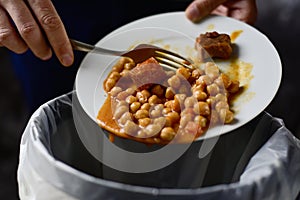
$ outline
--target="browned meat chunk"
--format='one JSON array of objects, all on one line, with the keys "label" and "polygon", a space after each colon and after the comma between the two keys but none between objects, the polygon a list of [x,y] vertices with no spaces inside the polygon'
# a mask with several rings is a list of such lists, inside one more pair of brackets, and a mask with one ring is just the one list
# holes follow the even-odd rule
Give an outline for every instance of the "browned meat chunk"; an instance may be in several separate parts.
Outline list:
[{"label": "browned meat chunk", "polygon": [[130,76],[136,86],[140,89],[146,89],[150,86],[154,84],[162,84],[162,83],[166,78],[166,74],[161,65],[160,66],[156,59],[152,57],[141,63],[140,63],[134,68],[130,71]]},{"label": "browned meat chunk", "polygon": [[219,33],[215,31],[213,32],[206,32],[205,34],[201,34],[196,38],[196,42],[195,46],[198,51],[199,51],[200,55],[200,59],[204,59],[209,57],[216,58],[227,59],[231,56],[232,50],[231,40],[229,35],[225,34],[219,34]]}]

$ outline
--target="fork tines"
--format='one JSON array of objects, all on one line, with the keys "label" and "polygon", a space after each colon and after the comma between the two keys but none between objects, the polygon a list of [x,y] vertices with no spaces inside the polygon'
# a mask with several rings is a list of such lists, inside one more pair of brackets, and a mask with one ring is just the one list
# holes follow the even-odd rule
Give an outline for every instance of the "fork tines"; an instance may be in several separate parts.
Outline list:
[{"label": "fork tines", "polygon": [[174,70],[174,68],[177,69],[181,67],[183,67],[192,68],[191,63],[192,65],[192,61],[190,61],[179,55],[172,52],[170,52],[166,50],[156,50],[155,53],[156,53],[155,57],[161,65],[167,68]]}]

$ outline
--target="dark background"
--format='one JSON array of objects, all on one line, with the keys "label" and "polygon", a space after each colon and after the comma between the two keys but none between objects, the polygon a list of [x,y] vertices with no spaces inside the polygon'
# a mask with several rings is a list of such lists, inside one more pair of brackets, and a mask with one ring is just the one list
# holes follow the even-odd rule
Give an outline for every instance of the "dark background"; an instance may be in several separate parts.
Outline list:
[{"label": "dark background", "polygon": [[[271,1],[257,0],[259,12],[257,23],[254,25],[269,38],[277,49],[282,60],[283,68],[283,76],[281,85],[278,93],[275,98],[266,110],[274,116],[283,119],[288,129],[300,139],[300,123],[298,122],[300,111],[299,100],[300,94],[299,90],[300,82],[299,50],[300,42],[299,43],[300,27],[298,21],[300,17],[300,1],[296,0],[275,0]],[[0,199],[18,199],[16,175],[18,160],[20,138],[29,118],[31,115],[27,106],[24,100],[24,94],[21,84],[17,78],[11,65],[11,61],[7,50],[0,47]],[[266,82],[268,75],[266,73]]]}]

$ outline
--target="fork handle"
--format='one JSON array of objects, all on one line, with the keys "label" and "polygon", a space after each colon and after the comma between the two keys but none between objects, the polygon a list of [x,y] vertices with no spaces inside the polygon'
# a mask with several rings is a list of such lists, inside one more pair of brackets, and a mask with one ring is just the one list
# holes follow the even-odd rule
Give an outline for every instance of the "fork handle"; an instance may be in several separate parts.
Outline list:
[{"label": "fork handle", "polygon": [[70,39],[71,44],[73,49],[76,50],[86,52],[90,52],[104,54],[111,55],[120,56],[125,53],[122,51],[118,51],[114,50],[106,49],[92,45],[82,42],[72,39]]}]

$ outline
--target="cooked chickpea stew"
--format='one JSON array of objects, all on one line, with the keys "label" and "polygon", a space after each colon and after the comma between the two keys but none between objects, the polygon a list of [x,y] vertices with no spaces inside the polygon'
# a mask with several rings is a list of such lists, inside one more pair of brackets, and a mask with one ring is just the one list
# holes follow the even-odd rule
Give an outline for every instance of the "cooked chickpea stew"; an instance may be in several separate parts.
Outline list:
[{"label": "cooked chickpea stew", "polygon": [[231,97],[240,91],[239,80],[231,80],[229,76],[222,72],[214,62],[205,62],[201,68],[180,68],[175,71],[164,69],[153,57],[141,63],[134,63],[130,58],[121,58],[113,67],[110,73],[103,84],[104,89],[108,95],[106,102],[100,110],[97,119],[100,126],[115,135],[146,143],[156,143],[165,144],[170,142],[179,143],[193,141],[204,134],[208,128],[213,126],[231,123],[234,119],[234,113],[231,109]]}]

